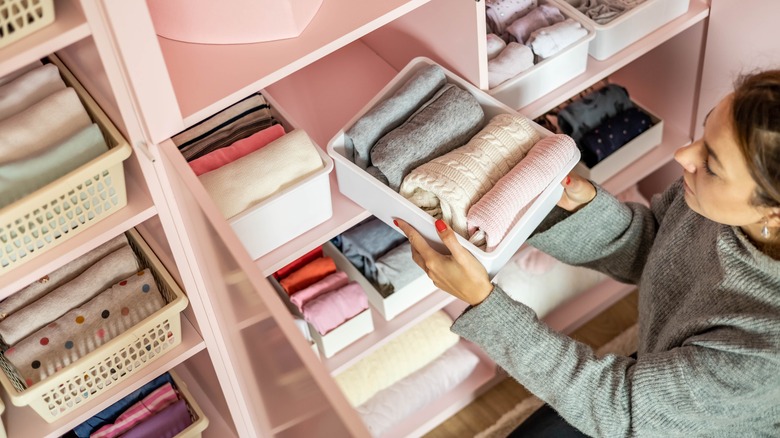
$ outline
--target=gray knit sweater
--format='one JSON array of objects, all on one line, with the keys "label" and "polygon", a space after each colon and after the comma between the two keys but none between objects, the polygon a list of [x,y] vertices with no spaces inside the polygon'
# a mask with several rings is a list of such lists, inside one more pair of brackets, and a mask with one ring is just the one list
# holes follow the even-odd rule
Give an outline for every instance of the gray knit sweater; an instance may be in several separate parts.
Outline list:
[{"label": "gray knit sweater", "polygon": [[714,223],[687,208],[680,181],[653,199],[650,210],[637,204],[622,204],[599,187],[597,196],[577,213],[569,215],[557,208],[545,221],[529,243],[567,263],[592,267],[618,280],[639,285],[639,341],[638,360],[612,355],[597,358],[591,348],[553,331],[539,321],[531,309],[512,300],[498,287],[480,304],[463,312],[451,330],[481,346],[493,359],[532,392],[551,405],[567,421],[588,435],[601,437],[646,436],[655,437],[780,437],[780,263],[759,252],[738,228]]}]

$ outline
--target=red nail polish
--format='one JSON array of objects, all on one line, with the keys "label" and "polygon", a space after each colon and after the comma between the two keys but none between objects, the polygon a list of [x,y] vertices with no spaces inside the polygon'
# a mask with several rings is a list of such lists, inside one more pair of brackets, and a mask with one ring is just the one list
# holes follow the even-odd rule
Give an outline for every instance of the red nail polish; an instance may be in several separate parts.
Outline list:
[{"label": "red nail polish", "polygon": [[394,218],[393,223],[396,227],[398,227],[398,223],[397,220],[396,221]]},{"label": "red nail polish", "polygon": [[566,185],[569,185],[571,181],[571,180],[570,176],[567,175],[565,182]]},{"label": "red nail polish", "polygon": [[447,229],[447,225],[443,220],[439,219],[435,221],[435,226],[438,232],[442,232],[446,230]]}]

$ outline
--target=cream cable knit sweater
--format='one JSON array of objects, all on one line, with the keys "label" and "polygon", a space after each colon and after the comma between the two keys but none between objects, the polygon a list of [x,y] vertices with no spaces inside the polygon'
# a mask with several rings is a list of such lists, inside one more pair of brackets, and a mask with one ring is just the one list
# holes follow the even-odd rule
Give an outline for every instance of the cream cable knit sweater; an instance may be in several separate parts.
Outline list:
[{"label": "cream cable knit sweater", "polygon": [[465,145],[416,168],[404,179],[400,189],[400,194],[435,218],[441,218],[451,226],[454,231],[468,239],[466,216],[469,208],[519,162],[539,139],[540,135],[526,117],[509,114],[499,114],[491,119],[489,123]]}]

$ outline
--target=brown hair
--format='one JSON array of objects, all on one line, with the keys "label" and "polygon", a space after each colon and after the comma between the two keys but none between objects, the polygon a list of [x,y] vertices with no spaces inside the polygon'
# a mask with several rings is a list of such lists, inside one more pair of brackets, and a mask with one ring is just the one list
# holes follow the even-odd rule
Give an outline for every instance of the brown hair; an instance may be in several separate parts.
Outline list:
[{"label": "brown hair", "polygon": [[754,195],[753,203],[758,206],[775,207],[780,206],[780,70],[769,70],[741,76],[736,82],[732,107],[732,115],[738,144],[747,162],[750,173],[757,185]]}]

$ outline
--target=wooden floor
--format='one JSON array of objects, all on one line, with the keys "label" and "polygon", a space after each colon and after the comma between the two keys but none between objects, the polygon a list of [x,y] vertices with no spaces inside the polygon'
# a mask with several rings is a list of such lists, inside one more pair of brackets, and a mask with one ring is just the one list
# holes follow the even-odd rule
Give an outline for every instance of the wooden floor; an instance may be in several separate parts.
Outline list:
[{"label": "wooden floor", "polygon": [[[495,423],[504,413],[509,411],[530,394],[512,378],[506,378],[449,419],[427,434],[425,438],[451,438],[472,437]],[[573,338],[588,344],[597,349],[626,329],[634,324],[637,320],[637,295],[635,291],[606,310],[572,334]]]}]

